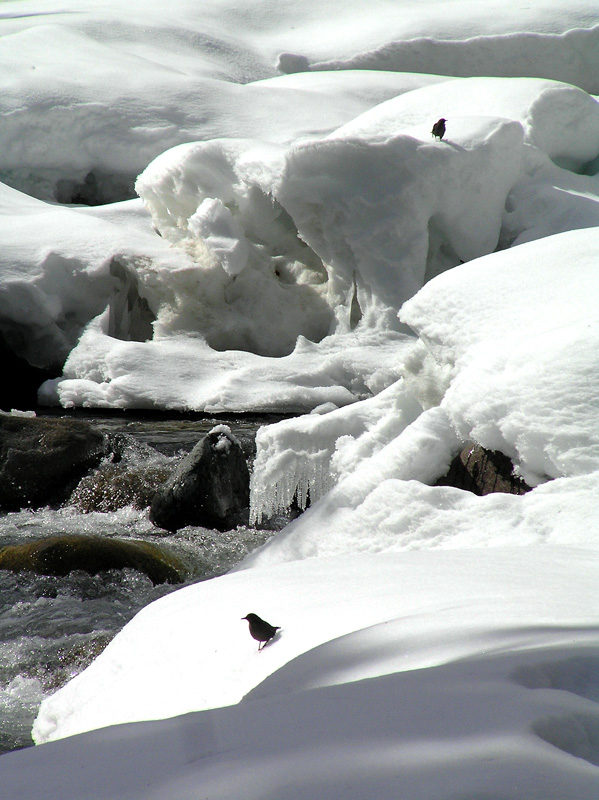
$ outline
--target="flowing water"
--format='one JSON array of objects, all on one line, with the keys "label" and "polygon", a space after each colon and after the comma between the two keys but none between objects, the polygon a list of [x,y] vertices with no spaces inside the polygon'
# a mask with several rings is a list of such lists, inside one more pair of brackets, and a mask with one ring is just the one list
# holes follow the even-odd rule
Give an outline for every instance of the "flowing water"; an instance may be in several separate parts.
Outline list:
[{"label": "flowing water", "polygon": [[[0,547],[56,535],[79,534],[150,541],[172,552],[185,567],[185,583],[153,585],[147,576],[132,569],[106,571],[94,576],[78,570],[64,577],[0,570],[0,753],[32,744],[30,730],[41,701],[86,667],[136,612],[154,600],[185,585],[223,574],[266,540],[285,520],[275,520],[267,530],[243,526],[225,533],[198,527],[188,527],[171,535],[151,525],[142,497],[151,496],[152,482],[163,479],[185,453],[189,452],[199,439],[216,424],[228,423],[251,461],[257,427],[280,418],[249,417],[209,418],[190,415],[173,418],[157,414],[114,413],[85,415],[77,411],[76,417],[86,419],[108,434],[128,437],[127,457],[116,467],[108,462],[100,466],[94,476],[83,480],[64,508],[0,514]],[[138,502],[133,502],[127,492],[132,490]],[[115,481],[114,469],[121,470]]]}]

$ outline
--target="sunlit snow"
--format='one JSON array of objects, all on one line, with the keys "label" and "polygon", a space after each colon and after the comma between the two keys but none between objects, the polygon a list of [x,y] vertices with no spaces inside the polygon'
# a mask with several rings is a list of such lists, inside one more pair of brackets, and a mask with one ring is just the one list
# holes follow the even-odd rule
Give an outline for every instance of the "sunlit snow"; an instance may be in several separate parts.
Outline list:
[{"label": "sunlit snow", "polygon": [[[260,429],[251,481],[251,517],[255,524],[293,506],[304,512],[229,574],[174,592],[144,608],[85,671],[43,702],[33,730],[39,746],[0,757],[1,790],[10,798],[153,800],[211,798],[477,800],[596,800],[599,792],[599,605],[597,600],[599,504],[599,28],[595,0],[508,5],[503,2],[306,2],[225,0],[48,3],[40,0],[7,0],[0,5],[0,328],[8,346],[33,365],[55,373],[38,390],[42,404],[207,412],[296,412],[301,415]],[[475,444],[504,453],[533,490],[524,495],[471,493],[437,483],[461,449]],[[282,630],[260,653],[242,617],[257,612]],[[430,128],[441,116],[448,121],[443,139],[433,139]],[[26,696],[40,693],[33,684],[7,687]]]}]

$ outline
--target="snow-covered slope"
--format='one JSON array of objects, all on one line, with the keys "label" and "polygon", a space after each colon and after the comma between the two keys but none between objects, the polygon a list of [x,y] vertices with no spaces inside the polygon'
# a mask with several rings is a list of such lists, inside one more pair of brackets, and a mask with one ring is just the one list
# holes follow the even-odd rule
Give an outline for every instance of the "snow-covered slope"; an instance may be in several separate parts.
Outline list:
[{"label": "snow-covered slope", "polygon": [[[528,4],[351,0],[347,3],[225,0],[115,3],[6,0],[0,9],[0,331],[16,353],[57,374],[39,390],[42,402],[106,407],[314,412],[261,430],[252,480],[252,512],[255,520],[297,500],[312,506],[232,574],[175,592],[143,610],[88,669],[43,703],[34,728],[39,747],[0,757],[1,790],[11,799],[182,800],[189,798],[415,798],[429,800],[595,800],[599,793],[597,541],[599,466],[597,359],[599,322],[599,29],[595,0]],[[533,488],[527,495],[475,495],[434,484],[468,441],[503,451]],[[251,610],[283,629],[260,653],[241,618]],[[432,124],[446,118],[443,140],[431,137]]]},{"label": "snow-covered slope", "polygon": [[[479,550],[309,560],[270,569],[255,569],[193,586],[163,598],[138,615],[87,671],[46,703],[35,728],[42,740],[107,724],[232,705],[159,722],[109,728],[2,758],[3,787],[14,797],[57,796],[64,798],[197,798],[198,786],[209,797],[360,797],[390,798],[406,792],[424,799],[481,796],[535,800],[571,797],[592,800],[599,784],[596,773],[597,749],[592,745],[596,713],[596,555],[582,549],[534,548]],[[241,618],[251,607],[283,628],[277,638],[259,653]],[[77,769],[59,768],[67,758]]]},{"label": "snow-covered slope", "polygon": [[[475,8],[462,2],[351,4],[340,18],[329,4],[307,3],[299,16],[292,3],[264,1],[258,9],[238,0],[169,4],[131,3],[117,13],[89,1],[53,9],[37,0],[4,3],[0,21],[0,180],[41,200],[3,189],[2,328],[11,347],[36,366],[63,371],[62,381],[44,386],[41,401],[66,405],[135,406],[221,411],[254,409],[307,411],[327,401],[341,406],[388,386],[399,374],[383,343],[396,344],[398,307],[433,276],[460,263],[508,246],[562,231],[596,225],[599,106],[594,97],[598,30],[594,4],[585,0],[506,11],[502,3],[487,2]],[[133,196],[135,177],[144,170],[136,185],[152,220],[134,202],[109,212],[101,206],[72,213],[46,201],[99,203]],[[429,130],[440,116],[448,119],[445,140],[433,141]],[[250,389],[271,374],[260,403]],[[326,379],[318,374],[323,359],[332,366]]]}]

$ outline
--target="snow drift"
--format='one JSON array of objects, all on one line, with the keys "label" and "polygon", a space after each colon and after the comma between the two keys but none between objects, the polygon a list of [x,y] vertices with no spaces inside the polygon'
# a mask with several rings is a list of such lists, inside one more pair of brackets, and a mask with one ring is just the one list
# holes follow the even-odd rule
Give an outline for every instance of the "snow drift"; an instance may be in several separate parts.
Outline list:
[{"label": "snow drift", "polygon": [[[344,405],[389,385],[400,374],[380,345],[383,338],[390,344],[410,331],[397,320],[398,309],[430,279],[463,262],[556,232],[597,225],[599,217],[593,164],[599,150],[599,104],[580,89],[544,80],[475,78],[428,83],[379,104],[324,137],[284,145],[263,140],[226,138],[181,145],[164,153],[148,166],[135,184],[163,241],[146,233],[141,257],[125,259],[136,291],[148,306],[152,338],[139,347],[139,335],[111,336],[101,314],[90,323],[65,365],[63,378],[44,387],[40,396],[45,403],[125,407],[137,403],[145,406],[221,411],[252,409],[256,397],[247,397],[248,386],[271,373],[272,391],[260,393],[262,410],[309,410],[326,401]],[[433,141],[429,127],[441,109],[450,121],[444,141]],[[369,367],[356,369],[344,357],[348,345],[368,354]],[[319,360],[333,354],[337,364],[326,383],[319,379]],[[177,386],[153,377],[177,363]],[[196,381],[183,362],[194,360]],[[307,352],[310,347],[315,358],[307,370]]]}]

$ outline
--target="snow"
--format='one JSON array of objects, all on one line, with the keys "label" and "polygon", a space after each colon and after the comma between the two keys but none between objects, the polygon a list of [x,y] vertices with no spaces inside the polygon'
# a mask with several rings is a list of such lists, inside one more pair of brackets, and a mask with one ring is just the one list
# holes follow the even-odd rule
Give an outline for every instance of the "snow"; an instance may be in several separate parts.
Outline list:
[{"label": "snow", "polygon": [[[231,0],[113,3],[7,0],[0,11],[0,331],[13,352],[56,375],[39,388],[40,402],[53,405],[231,412],[297,412],[302,415],[261,429],[251,480],[252,520],[257,523],[295,504],[305,511],[229,574],[173,593],[144,608],[87,669],[43,703],[33,729],[38,747],[1,756],[2,786],[11,798],[59,797],[63,800],[272,797],[298,798],[405,797],[440,800],[595,800],[599,790],[597,612],[599,256],[599,33],[595,1],[541,2],[524,7],[496,2],[390,2],[303,3]],[[460,450],[475,444],[504,452],[533,491],[482,496],[436,484]],[[259,653],[241,617],[256,612],[283,630]],[[35,700],[40,689],[33,683],[9,688]],[[441,142],[430,136],[433,122],[448,119]],[[232,441],[228,427],[216,426],[223,449]]]},{"label": "snow", "polygon": [[[188,712],[179,717],[107,728],[2,757],[3,787],[13,797],[55,796],[85,798],[196,797],[199,785],[208,797],[386,797],[405,793],[424,798],[480,796],[503,798],[593,798],[597,792],[596,751],[593,744],[596,698],[596,558],[583,549],[533,548],[519,549],[418,552],[392,556],[355,556],[309,561],[233,574],[170,594],[139,614],[88,670],[62,690],[62,707],[71,709],[62,732],[72,732],[96,725]],[[284,629],[261,653],[241,618],[251,607]],[[48,701],[36,735],[52,737],[60,695]],[[77,769],[59,769],[66,757]]]},{"label": "snow", "polygon": [[[289,505],[297,490],[300,507],[307,496],[324,499],[288,526],[282,534],[249,559],[253,563],[360,550],[371,552],[435,546],[450,547],[527,543],[546,541],[569,543],[598,520],[594,495],[599,467],[598,340],[599,279],[596,267],[599,241],[595,229],[560,234],[464,264],[432,280],[400,310],[401,318],[419,334],[420,341],[405,360],[404,379],[375,397],[322,416],[306,416],[269,426],[257,435],[257,454],[252,480],[252,515],[257,520]],[[446,473],[452,458],[470,441],[507,454],[528,484],[543,489],[520,499],[506,494],[475,498],[460,491],[431,485]],[[548,507],[557,513],[566,490],[572,497],[570,513],[547,524]],[[572,262],[573,275],[562,266]],[[545,504],[536,502],[542,490]]]},{"label": "snow", "polygon": [[[436,4],[435,22],[417,5],[401,4],[376,15],[354,3],[345,24],[314,3],[290,32],[283,6],[265,3],[249,22],[243,3],[174,4],[167,19],[158,5],[145,8],[141,26],[135,4],[115,20],[92,4],[78,4],[77,14],[50,14],[34,0],[27,0],[28,14],[6,2],[0,24],[0,62],[5,64],[0,106],[5,113],[0,160],[3,198],[2,317],[10,322],[10,347],[37,366],[54,369],[58,377],[41,388],[41,400],[48,404],[231,411],[257,410],[308,411],[326,402],[345,406],[391,384],[399,375],[387,354],[401,328],[396,311],[430,279],[463,261],[563,231],[596,226],[599,106],[588,84],[596,57],[594,11],[585,1],[547,16],[539,8],[493,14],[493,3],[475,14],[458,2]],[[457,47],[468,75],[431,63],[399,72],[371,63],[367,69],[347,69],[374,46],[410,49],[425,34],[428,48]],[[472,48],[493,42],[512,64],[525,53],[528,68],[515,78],[507,68],[479,76]],[[308,60],[309,71],[277,76],[274,63],[282,51]],[[430,136],[431,123],[441,115],[448,119],[447,137],[439,143]],[[562,75],[557,55],[566,41],[576,50]],[[248,387],[263,381],[265,372],[273,376],[271,389],[249,398]],[[55,200],[97,203],[116,199],[123,202],[84,208],[57,206]],[[359,370],[344,357],[349,343],[363,354]],[[555,67],[550,74],[540,67],[549,41]],[[314,61],[326,56],[349,61],[327,70]],[[325,381],[317,369],[323,358],[336,361]],[[584,78],[568,74],[576,59],[584,63]],[[318,345],[308,366],[303,340]],[[79,63],[89,64],[84,81],[77,78]],[[190,358],[196,362],[197,381],[189,373]],[[131,199],[135,187],[144,204]]]},{"label": "snow", "polygon": [[[148,305],[154,335],[142,347],[103,336],[107,331],[93,319],[68,357],[62,379],[41,389],[45,403],[126,407],[141,402],[155,406],[227,411],[248,409],[247,395],[198,392],[181,378],[174,397],[173,383],[153,380],[151,362],[165,358],[174,364],[184,336],[187,361],[193,346],[199,374],[204,366],[214,374],[222,353],[235,352],[235,364],[221,362],[228,379],[237,380],[240,371],[259,381],[264,362],[275,375],[283,363],[290,363],[281,392],[269,395],[268,409],[308,411],[316,405],[302,361],[307,351],[297,343],[305,339],[342,355],[346,345],[340,335],[354,333],[356,346],[372,348],[368,340],[373,332],[403,333],[396,311],[429,279],[464,261],[490,254],[497,248],[597,223],[596,176],[574,174],[571,169],[583,169],[597,154],[599,104],[582,90],[547,81],[475,78],[434,83],[382,103],[323,138],[298,141],[293,147],[251,139],[223,138],[177,146],[153,160],[135,184],[163,238],[161,257],[149,253],[133,263],[136,291]],[[370,350],[370,372],[342,399],[356,376],[346,373],[317,401],[344,404],[367,394],[378,370],[389,368],[383,351]],[[449,120],[446,141],[433,142],[429,128],[441,102]],[[120,376],[131,374],[133,361],[143,374],[146,391],[121,386]],[[126,331],[119,339],[140,339],[134,332]],[[278,359],[268,363],[254,356]],[[172,266],[177,251],[179,267]]]}]

